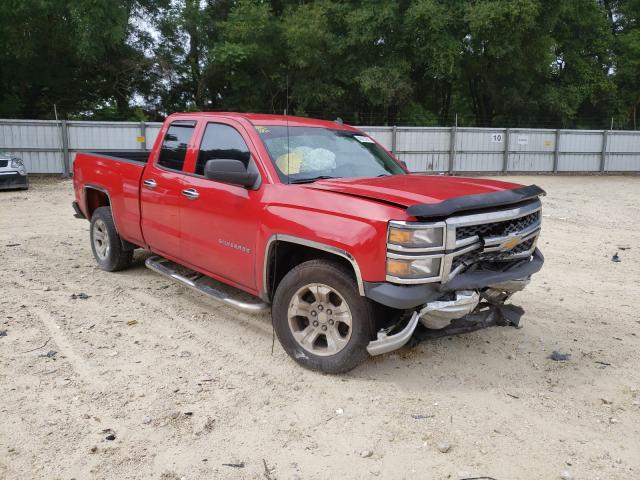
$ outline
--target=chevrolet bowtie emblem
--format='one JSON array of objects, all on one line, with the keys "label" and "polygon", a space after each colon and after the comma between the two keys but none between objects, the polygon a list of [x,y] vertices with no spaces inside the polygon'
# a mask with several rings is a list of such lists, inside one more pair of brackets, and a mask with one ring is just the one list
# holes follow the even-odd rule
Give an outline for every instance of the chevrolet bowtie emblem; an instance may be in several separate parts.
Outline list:
[{"label": "chevrolet bowtie emblem", "polygon": [[506,241],[501,244],[500,249],[503,251],[508,251],[512,249],[521,243],[521,238],[517,237],[512,238]]}]

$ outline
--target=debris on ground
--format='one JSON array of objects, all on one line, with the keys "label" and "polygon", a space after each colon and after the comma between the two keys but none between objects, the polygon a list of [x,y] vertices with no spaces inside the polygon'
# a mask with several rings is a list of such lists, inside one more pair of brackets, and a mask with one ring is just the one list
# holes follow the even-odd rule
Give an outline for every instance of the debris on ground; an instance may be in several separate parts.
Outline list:
[{"label": "debris on ground", "polygon": [[275,469],[275,467],[269,467],[265,459],[263,459],[264,472],[264,476],[267,480],[271,480],[272,479],[271,474]]},{"label": "debris on ground", "polygon": [[417,414],[411,414],[411,417],[416,420],[433,418],[434,416],[435,415]]},{"label": "debris on ground", "polygon": [[42,354],[38,356],[42,357],[51,358],[55,360],[55,356],[57,355],[57,352],[53,350],[49,350],[46,354]]},{"label": "debris on ground", "polygon": [[14,247],[22,245],[19,243],[10,243],[12,244],[7,244],[4,246],[9,247]]},{"label": "debris on ground", "polygon": [[0,337],[3,337],[7,336],[7,332],[9,332],[5,329],[6,330],[0,330]]},{"label": "debris on ground", "polygon": [[129,320],[131,321],[127,321],[127,325],[129,326],[133,326],[139,323],[138,322],[137,320]]},{"label": "debris on ground", "polygon": [[622,261],[621,260],[618,254],[618,252],[617,252],[612,256],[611,261],[618,263]]},{"label": "debris on ground", "polygon": [[142,421],[142,423],[146,425],[151,424],[152,420],[152,418],[148,416],[145,416]]},{"label": "debris on ground", "polygon": [[225,466],[235,468],[243,468],[245,467],[245,463],[243,462],[239,462],[241,463],[223,463],[222,466]]},{"label": "debris on ground", "polygon": [[447,442],[441,442],[437,444],[437,448],[441,453],[445,453],[449,452],[451,448],[451,444]]},{"label": "debris on ground", "polygon": [[564,470],[565,471],[561,472],[560,477],[562,480],[573,480],[573,477],[569,470]]},{"label": "debris on ground", "polygon": [[369,450],[364,450],[360,452],[360,456],[363,458],[368,458],[372,456],[373,455],[373,451]]},{"label": "debris on ground", "polygon": [[75,294],[75,293],[71,295],[71,299],[80,299],[84,300],[90,298],[90,296],[83,292],[79,292],[81,293]]},{"label": "debris on ground", "polygon": [[554,361],[569,361],[571,354],[567,353],[562,353],[558,351],[554,350],[548,358],[549,358]]},{"label": "debris on ground", "polygon": [[101,431],[103,432],[101,433],[106,434],[105,439],[105,440],[112,441],[116,439],[115,431],[110,428],[108,428]]}]

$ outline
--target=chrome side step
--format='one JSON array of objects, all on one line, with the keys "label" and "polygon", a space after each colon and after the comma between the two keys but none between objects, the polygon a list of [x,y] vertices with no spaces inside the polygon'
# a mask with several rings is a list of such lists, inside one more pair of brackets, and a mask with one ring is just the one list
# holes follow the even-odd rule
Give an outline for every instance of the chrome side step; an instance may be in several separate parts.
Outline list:
[{"label": "chrome side step", "polygon": [[194,272],[186,276],[179,274],[172,266],[172,262],[162,257],[154,256],[147,259],[145,262],[146,267],[166,277],[174,280],[201,293],[218,302],[244,312],[251,313],[261,313],[266,312],[270,309],[270,305],[261,301],[254,303],[244,302],[231,297],[231,296],[203,282],[207,277]]}]

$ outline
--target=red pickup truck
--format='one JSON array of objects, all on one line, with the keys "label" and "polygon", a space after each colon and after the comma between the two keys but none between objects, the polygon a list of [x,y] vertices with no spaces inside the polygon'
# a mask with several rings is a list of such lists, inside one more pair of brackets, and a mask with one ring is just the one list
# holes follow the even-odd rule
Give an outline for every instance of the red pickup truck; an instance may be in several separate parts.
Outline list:
[{"label": "red pickup truck", "polygon": [[[524,287],[545,261],[536,246],[541,226],[541,188],[498,181],[408,173],[406,167],[366,133],[341,123],[286,116],[228,113],[172,114],[165,122],[151,151],[79,153],[74,161],[75,216],[90,220],[90,243],[99,267],[110,272],[130,266],[134,249],[143,248],[154,254],[146,259],[146,266],[232,307],[249,312],[271,311],[275,331],[285,351],[304,367],[334,373],[348,371],[368,357],[401,348],[419,329],[439,330],[477,317],[483,312],[506,311],[505,299]],[[211,278],[250,294],[230,294]]]}]

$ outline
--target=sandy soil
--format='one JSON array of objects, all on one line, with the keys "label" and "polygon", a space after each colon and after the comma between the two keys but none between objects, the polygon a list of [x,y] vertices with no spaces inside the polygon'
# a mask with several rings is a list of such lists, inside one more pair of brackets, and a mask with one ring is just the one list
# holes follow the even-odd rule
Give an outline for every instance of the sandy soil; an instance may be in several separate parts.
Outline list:
[{"label": "sandy soil", "polygon": [[[498,327],[462,336],[431,341],[371,361],[345,376],[328,376],[303,370],[290,360],[276,342],[273,354],[270,318],[248,316],[220,306],[143,268],[144,252],[137,253],[134,268],[115,274],[97,270],[89,247],[87,222],[72,218],[70,181],[35,179],[29,192],[0,192],[0,331],[7,331],[0,339],[0,479],[110,479],[247,478],[251,479],[402,478],[452,479],[483,476],[499,479],[555,479],[569,474],[576,479],[640,479],[640,177],[516,177],[516,182],[537,183],[547,190],[541,246],[548,263],[514,302],[525,307],[524,328]],[[568,362],[554,362],[547,357],[555,350],[572,354]],[[441,453],[442,442],[450,444],[449,452]],[[617,251],[622,262],[610,261]],[[90,298],[71,298],[83,292]]]}]

